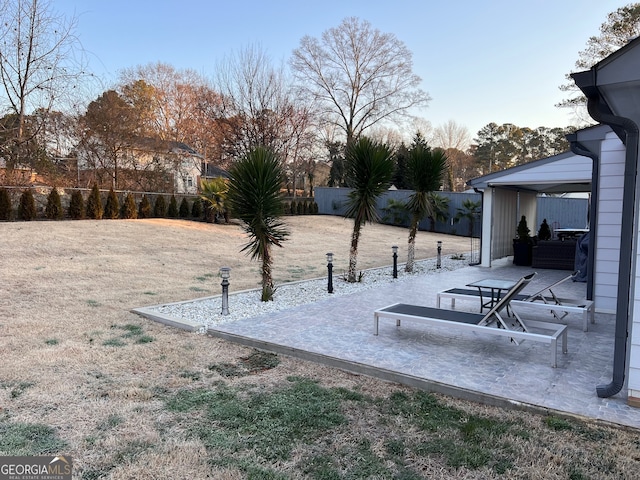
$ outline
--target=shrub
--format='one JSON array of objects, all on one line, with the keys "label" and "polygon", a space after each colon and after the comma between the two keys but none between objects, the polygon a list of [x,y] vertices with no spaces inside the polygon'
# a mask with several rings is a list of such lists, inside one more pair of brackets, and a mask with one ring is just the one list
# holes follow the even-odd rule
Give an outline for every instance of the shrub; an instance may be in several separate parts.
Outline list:
[{"label": "shrub", "polygon": [[115,219],[119,218],[120,214],[120,208],[118,198],[112,187],[108,194],[103,216],[103,218],[108,219]]},{"label": "shrub", "polygon": [[284,202],[283,207],[283,211],[285,215],[290,215],[291,213],[291,207],[289,202]]},{"label": "shrub", "polygon": [[538,234],[538,239],[541,240],[550,240],[552,236],[551,231],[546,219],[545,218],[540,226],[540,228]]},{"label": "shrub", "polygon": [[70,218],[75,219],[80,219],[84,218],[85,214],[85,209],[84,200],[82,194],[79,190],[75,190],[72,194],[70,202],[69,207],[68,213]]},{"label": "shrub", "polygon": [[167,212],[167,216],[170,218],[177,218],[178,216],[178,208],[177,201],[174,195],[172,195]]},{"label": "shrub", "polygon": [[167,208],[165,199],[163,195],[158,195],[155,200],[153,213],[154,217],[161,218],[165,217]]},{"label": "shrub", "polygon": [[187,197],[183,197],[179,208],[179,217],[182,218],[186,218],[189,216],[190,212],[189,204],[186,198]]},{"label": "shrub", "polygon": [[11,203],[11,199],[8,191],[4,188],[0,188],[0,220],[4,220],[6,221],[11,220],[12,208]]},{"label": "shrub", "polygon": [[192,208],[192,217],[196,218],[200,218],[201,217],[203,213],[203,209],[202,202],[200,198],[196,198],[193,203]]},{"label": "shrub", "polygon": [[150,202],[147,196],[143,195],[142,199],[139,206],[138,214],[138,218],[142,219],[151,217],[151,213],[152,211]]},{"label": "shrub", "polygon": [[86,203],[86,214],[88,218],[93,219],[102,219],[104,213],[103,206],[99,190],[97,184],[94,184],[91,191]]},{"label": "shrub", "polygon": [[296,215],[297,213],[297,202],[294,200],[292,200],[290,204],[290,210],[292,215]]},{"label": "shrub", "polygon": [[121,218],[126,219],[136,219],[138,216],[135,200],[131,193],[127,193],[126,197],[121,209]]},{"label": "shrub", "polygon": [[26,189],[22,194],[20,199],[20,203],[18,209],[18,215],[19,219],[26,221],[32,220],[36,218],[37,214],[33,193],[31,189]]},{"label": "shrub", "polygon": [[47,203],[45,211],[45,215],[47,219],[54,220],[59,220],[63,218],[64,214],[61,203],[61,199],[56,187],[53,187],[47,198]]},{"label": "shrub", "polygon": [[312,205],[311,206],[311,213],[314,214],[318,214],[319,210],[319,208],[317,202],[313,201]]},{"label": "shrub", "polygon": [[297,202],[296,209],[296,213],[299,215],[303,215],[304,213],[304,203],[302,202]]}]

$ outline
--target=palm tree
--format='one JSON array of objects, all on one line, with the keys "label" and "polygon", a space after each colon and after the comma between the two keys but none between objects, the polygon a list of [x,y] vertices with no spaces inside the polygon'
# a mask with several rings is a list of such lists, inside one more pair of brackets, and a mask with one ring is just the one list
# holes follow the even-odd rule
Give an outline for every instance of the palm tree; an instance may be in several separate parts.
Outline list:
[{"label": "palm tree", "polygon": [[428,195],[429,199],[428,200],[432,207],[432,214],[428,215],[430,222],[430,231],[435,233],[435,223],[438,221],[442,222],[446,221],[448,217],[449,207],[449,198],[439,194],[435,192],[430,192]]},{"label": "palm tree", "polygon": [[356,282],[356,268],[359,239],[363,225],[368,222],[377,222],[379,218],[376,207],[377,199],[390,186],[394,170],[394,164],[391,151],[387,146],[376,143],[365,137],[349,145],[346,154],[345,171],[348,184],[352,189],[348,196],[347,209],[344,216],[354,219],[354,226],[352,234],[347,278],[349,282]]},{"label": "palm tree", "polygon": [[227,221],[226,214],[225,199],[229,187],[226,180],[220,177],[209,180],[201,180],[201,193],[200,197],[203,201],[205,206],[205,217],[208,222],[217,222],[218,215],[224,215]]},{"label": "palm tree", "polygon": [[456,214],[454,218],[454,222],[458,223],[463,218],[469,220],[469,237],[473,237],[473,228],[475,220],[481,213],[481,201],[474,202],[472,199],[467,199],[462,202],[462,208],[458,208]]},{"label": "palm tree", "polygon": [[413,272],[415,253],[415,240],[420,221],[425,217],[434,215],[434,209],[429,197],[429,192],[439,189],[447,167],[447,157],[443,149],[431,149],[421,144],[416,144],[409,152],[407,167],[409,182],[414,191],[407,203],[407,208],[412,216],[408,239],[407,260],[405,268],[405,272]]},{"label": "palm tree", "polygon": [[271,249],[273,245],[281,247],[289,232],[280,220],[284,210],[280,192],[284,179],[284,174],[277,156],[269,149],[258,147],[234,164],[229,171],[231,177],[227,194],[227,205],[231,213],[244,223],[244,230],[249,236],[249,243],[241,250],[250,253],[252,260],[257,259],[262,260],[261,274],[262,278],[262,301],[273,301],[274,287],[272,273],[272,258]]}]

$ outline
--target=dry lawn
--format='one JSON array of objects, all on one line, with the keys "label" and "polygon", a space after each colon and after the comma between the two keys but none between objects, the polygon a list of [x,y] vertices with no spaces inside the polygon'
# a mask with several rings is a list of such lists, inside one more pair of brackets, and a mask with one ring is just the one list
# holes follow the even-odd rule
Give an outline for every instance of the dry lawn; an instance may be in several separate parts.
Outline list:
[{"label": "dry lawn", "polygon": [[[201,478],[632,478],[638,474],[640,452],[637,433],[481,406],[439,396],[422,396],[412,389],[285,357],[248,375],[226,375],[252,358],[253,350],[204,335],[182,332],[154,323],[129,312],[136,307],[212,295],[220,292],[219,266],[232,267],[231,291],[258,287],[259,268],[240,251],[246,240],[239,225],[215,225],[176,220],[124,220],[0,223],[0,276],[0,455],[60,453],[73,456],[75,478],[114,478],[118,479]],[[287,456],[274,459],[246,448],[226,446],[211,435],[224,430],[212,417],[212,392],[233,392],[239,403],[262,393],[265,400],[284,390],[312,379],[321,392],[295,397],[309,401],[321,394],[339,395],[342,424],[300,438]],[[288,217],[292,235],[283,248],[275,251],[276,282],[323,276],[326,271],[325,253],[333,250],[337,273],[346,269],[352,222],[341,218],[320,216]],[[363,269],[391,263],[391,244],[406,245],[407,230],[388,226],[365,226],[357,265]],[[444,255],[467,253],[469,239],[419,232],[416,259],[435,257],[436,240],[444,240]],[[466,452],[493,444],[488,462],[456,461],[447,453],[461,442]],[[423,423],[438,410],[444,418],[432,425]]]}]

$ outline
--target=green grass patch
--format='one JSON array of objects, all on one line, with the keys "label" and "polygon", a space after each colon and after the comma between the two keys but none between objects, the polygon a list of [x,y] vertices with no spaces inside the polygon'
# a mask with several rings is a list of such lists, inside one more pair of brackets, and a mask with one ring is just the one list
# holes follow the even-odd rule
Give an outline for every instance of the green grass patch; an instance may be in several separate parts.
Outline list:
[{"label": "green grass patch", "polygon": [[22,423],[0,422],[0,453],[7,455],[29,456],[51,454],[58,453],[67,447],[66,443],[58,437],[54,429],[46,425],[38,424]]},{"label": "green grass patch", "polygon": [[103,346],[114,347],[122,347],[128,345],[123,341],[119,338],[112,338],[105,340],[102,344]]},{"label": "green grass patch", "polygon": [[86,300],[86,302],[88,306],[96,308],[101,306],[101,305],[98,301],[90,299],[88,300]]},{"label": "green grass patch", "polygon": [[58,339],[52,338],[53,339],[49,339],[45,340],[45,344],[50,346],[54,346],[59,344],[59,340]]},{"label": "green grass patch", "polygon": [[189,290],[196,292],[208,292],[209,290],[199,287],[191,286],[193,287],[189,287]]},{"label": "green grass patch", "polygon": [[144,295],[153,296],[159,295],[158,294],[158,293],[151,291],[147,291],[143,292]]}]

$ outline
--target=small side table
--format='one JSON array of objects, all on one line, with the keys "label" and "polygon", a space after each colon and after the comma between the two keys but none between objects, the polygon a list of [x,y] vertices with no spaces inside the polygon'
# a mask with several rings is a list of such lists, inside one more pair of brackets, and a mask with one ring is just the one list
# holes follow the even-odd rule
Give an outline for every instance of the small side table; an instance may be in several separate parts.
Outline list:
[{"label": "small side table", "polygon": [[[508,291],[514,287],[517,282],[512,280],[508,280],[487,278],[487,279],[480,280],[466,285],[466,286],[478,288],[480,299],[481,308],[480,310],[481,314],[485,308],[492,308],[501,298],[503,291]],[[487,296],[486,301],[483,297],[483,289],[488,291],[486,292]]]}]

